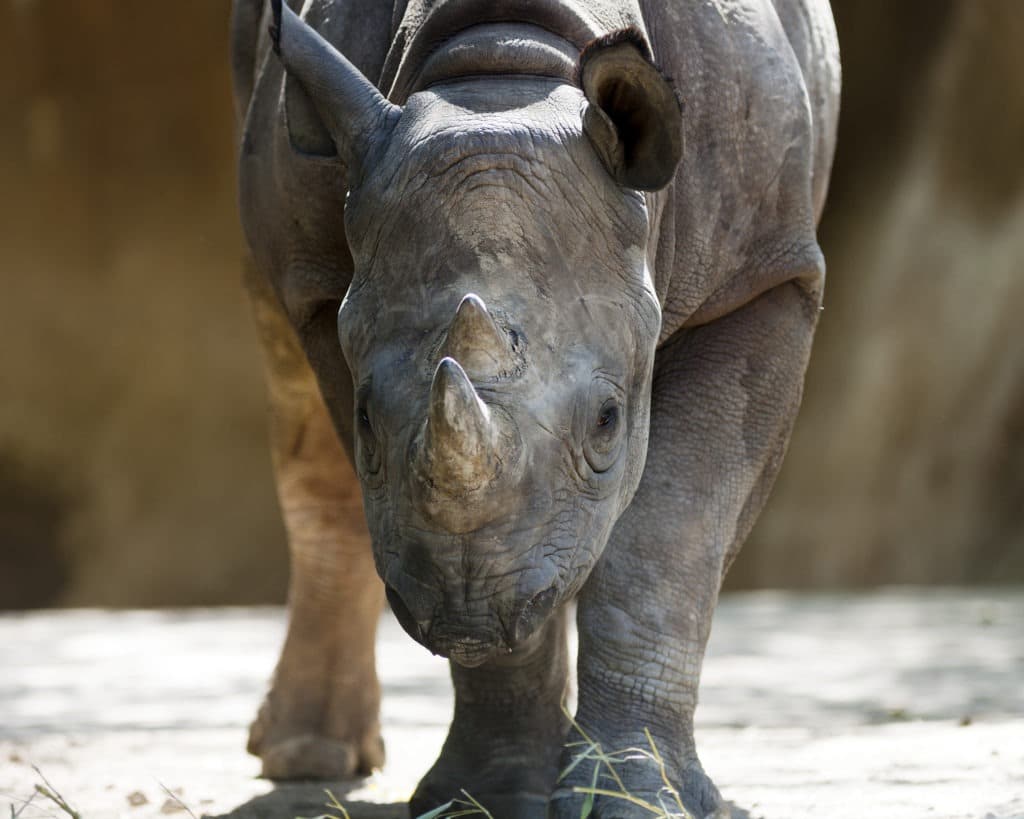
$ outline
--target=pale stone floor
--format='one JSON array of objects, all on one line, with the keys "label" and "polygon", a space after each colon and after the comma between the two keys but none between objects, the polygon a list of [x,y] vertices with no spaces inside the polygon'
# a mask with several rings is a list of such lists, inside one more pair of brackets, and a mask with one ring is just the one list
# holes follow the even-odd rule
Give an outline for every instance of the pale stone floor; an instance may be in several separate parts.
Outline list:
[{"label": "pale stone floor", "polygon": [[[726,596],[720,604],[705,670],[698,719],[698,743],[706,767],[728,799],[765,819],[1004,819],[1024,817],[1024,589],[969,591],[895,589],[854,595],[756,593]],[[60,813],[40,796],[23,806],[42,774],[85,819],[121,816],[143,819],[186,811],[163,790],[172,791],[194,814],[276,817],[312,816],[325,812],[320,785],[279,788],[257,778],[258,762],[244,753],[245,729],[257,706],[281,641],[285,620],[280,608],[112,612],[85,609],[0,616],[0,813],[30,818]],[[406,816],[402,803],[439,750],[452,707],[446,664],[420,649],[386,618],[378,649],[385,696],[383,718],[389,761],[384,771],[361,783],[331,786],[357,819],[395,819]]]}]

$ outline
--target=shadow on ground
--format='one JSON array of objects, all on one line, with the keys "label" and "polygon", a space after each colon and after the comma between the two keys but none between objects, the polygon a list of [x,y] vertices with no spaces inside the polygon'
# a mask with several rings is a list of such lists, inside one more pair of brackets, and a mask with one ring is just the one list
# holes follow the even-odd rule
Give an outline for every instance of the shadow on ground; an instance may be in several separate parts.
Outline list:
[{"label": "shadow on ground", "polygon": [[[329,806],[326,791],[330,791],[344,807],[350,819],[409,819],[408,806],[404,801],[386,804],[346,800],[346,794],[355,792],[364,787],[364,782],[352,782],[281,784],[269,793],[253,798],[226,814],[204,815],[202,819],[292,819],[327,816],[340,817],[341,811]],[[731,819],[755,819],[749,812],[729,801]]]},{"label": "shadow on ground", "polygon": [[408,805],[403,802],[385,804],[346,800],[346,795],[364,787],[363,781],[345,782],[329,782],[278,784],[272,792],[251,799],[226,814],[204,815],[204,819],[293,819],[300,817],[340,816],[341,812],[329,806],[327,790],[343,804],[351,819],[408,819]]}]

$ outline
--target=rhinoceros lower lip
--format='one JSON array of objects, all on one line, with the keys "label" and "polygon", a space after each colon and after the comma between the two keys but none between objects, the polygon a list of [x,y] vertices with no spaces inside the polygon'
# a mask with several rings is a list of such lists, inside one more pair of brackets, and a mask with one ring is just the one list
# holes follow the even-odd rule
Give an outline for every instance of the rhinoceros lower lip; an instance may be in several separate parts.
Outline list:
[{"label": "rhinoceros lower lip", "polygon": [[464,667],[473,668],[481,665],[499,653],[504,646],[501,640],[487,640],[469,636],[447,635],[435,637],[431,635],[429,648],[435,653],[445,657]]}]

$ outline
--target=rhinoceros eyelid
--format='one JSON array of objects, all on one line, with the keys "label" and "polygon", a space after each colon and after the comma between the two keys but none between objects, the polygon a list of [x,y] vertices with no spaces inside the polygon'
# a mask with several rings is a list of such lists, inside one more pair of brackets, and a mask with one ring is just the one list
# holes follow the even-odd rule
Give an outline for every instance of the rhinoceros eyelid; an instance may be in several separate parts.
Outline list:
[{"label": "rhinoceros eyelid", "polygon": [[625,389],[622,382],[624,380],[608,370],[596,369],[592,372],[592,378],[594,382],[605,385],[618,397],[622,398],[625,394]]},{"label": "rhinoceros eyelid", "polygon": [[626,401],[626,388],[622,385],[618,379],[614,378],[608,373],[596,372],[590,390],[591,401],[595,402],[599,401],[602,403],[610,398],[614,398],[621,402]]}]

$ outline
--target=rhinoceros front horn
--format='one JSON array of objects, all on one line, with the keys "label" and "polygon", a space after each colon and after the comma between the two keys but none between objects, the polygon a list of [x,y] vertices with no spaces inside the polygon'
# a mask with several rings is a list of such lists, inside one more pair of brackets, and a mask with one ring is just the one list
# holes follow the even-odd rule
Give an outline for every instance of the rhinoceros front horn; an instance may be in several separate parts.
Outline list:
[{"label": "rhinoceros front horn", "polygon": [[273,20],[271,34],[275,50],[289,73],[300,82],[335,144],[351,175],[360,173],[367,154],[373,144],[389,134],[402,109],[388,102],[380,92],[347,58],[280,0],[271,0]]},{"label": "rhinoceros front horn", "polygon": [[487,406],[478,396],[466,373],[457,361],[450,357],[444,357],[436,369],[431,386],[427,419],[423,433],[419,467],[422,474],[435,488],[450,494],[460,494],[480,488],[496,475],[499,465],[497,448],[498,434]]}]

